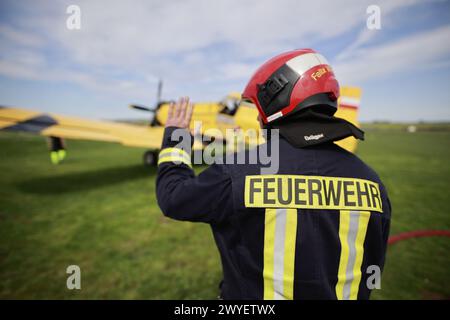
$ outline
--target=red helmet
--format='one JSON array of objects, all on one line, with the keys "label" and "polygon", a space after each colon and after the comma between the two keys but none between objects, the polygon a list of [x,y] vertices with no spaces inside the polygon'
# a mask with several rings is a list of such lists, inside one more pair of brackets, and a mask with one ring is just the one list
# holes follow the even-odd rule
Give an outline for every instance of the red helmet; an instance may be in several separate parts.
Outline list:
[{"label": "red helmet", "polygon": [[320,105],[323,111],[328,114],[334,114],[337,109],[337,100],[339,96],[339,85],[330,66],[327,61],[323,56],[311,49],[300,49],[281,54],[271,59],[262,65],[253,75],[247,85],[242,95],[243,100],[249,100],[256,105],[264,124],[266,124],[303,109],[314,106]]}]

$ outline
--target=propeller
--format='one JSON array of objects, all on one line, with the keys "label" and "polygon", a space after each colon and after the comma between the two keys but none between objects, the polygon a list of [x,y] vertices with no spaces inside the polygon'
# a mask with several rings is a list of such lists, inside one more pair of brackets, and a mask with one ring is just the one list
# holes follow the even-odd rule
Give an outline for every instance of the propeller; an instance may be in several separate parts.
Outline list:
[{"label": "propeller", "polygon": [[161,102],[162,91],[163,83],[161,79],[158,81],[157,98],[157,104],[158,106]]},{"label": "propeller", "polygon": [[161,100],[163,83],[161,79],[158,81],[157,94],[157,101],[156,105],[152,108],[147,107],[142,105],[136,104],[130,104],[129,106],[130,108],[142,111],[152,112],[154,113],[158,107],[159,107],[162,102]]},{"label": "propeller", "polygon": [[154,112],[155,111],[147,107],[140,105],[134,104],[130,104],[129,107],[133,109],[144,111],[150,112]]},{"label": "propeller", "polygon": [[128,106],[132,109],[143,111],[150,112],[152,115],[150,119],[149,124],[151,126],[158,124],[158,120],[156,118],[156,112],[163,102],[161,100],[163,83],[161,79],[158,81],[157,94],[157,101],[156,105],[152,108],[147,107],[142,105],[135,104],[131,104]]}]

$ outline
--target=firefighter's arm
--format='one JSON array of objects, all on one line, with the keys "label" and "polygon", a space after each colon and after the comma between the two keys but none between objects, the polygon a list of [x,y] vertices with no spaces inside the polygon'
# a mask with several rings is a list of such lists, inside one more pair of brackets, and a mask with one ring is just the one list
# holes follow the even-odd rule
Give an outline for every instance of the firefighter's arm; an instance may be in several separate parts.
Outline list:
[{"label": "firefighter's arm", "polygon": [[192,137],[187,129],[192,111],[192,107],[189,108],[189,100],[180,100],[177,104],[170,106],[169,113],[158,163],[157,192],[158,204],[165,215],[178,220],[197,221],[216,223],[225,219],[227,208],[232,207],[231,186],[231,180],[222,165],[212,165],[196,177],[190,162],[190,152],[192,144]]},{"label": "firefighter's arm", "polygon": [[187,164],[183,163],[176,164],[168,162],[159,163],[157,182],[157,199],[160,207],[165,216],[179,220],[198,222],[215,223],[219,223],[225,220],[227,215],[232,207],[231,186],[231,180],[224,170],[223,166],[219,165],[213,165],[203,171],[200,175],[196,176],[193,171]]}]

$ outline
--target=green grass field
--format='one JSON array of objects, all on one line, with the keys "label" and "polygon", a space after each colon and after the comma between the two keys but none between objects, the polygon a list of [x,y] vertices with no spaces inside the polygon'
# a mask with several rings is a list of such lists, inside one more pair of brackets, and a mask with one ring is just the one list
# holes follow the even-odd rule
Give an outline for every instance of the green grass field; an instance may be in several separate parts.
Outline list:
[{"label": "green grass field", "polygon": [[[42,137],[12,133],[0,133],[0,183],[0,298],[63,299],[215,299],[218,294],[217,286],[221,276],[220,262],[209,227],[203,224],[183,223],[169,220],[162,216],[155,199],[155,170],[141,166],[142,149],[126,148],[114,144],[78,141],[68,141],[68,159],[61,165],[53,167],[50,163],[45,141]],[[450,229],[450,132],[417,132],[412,134],[396,130],[370,130],[358,151],[359,156],[378,172],[388,189],[393,207],[392,234],[419,229]],[[381,288],[372,295],[372,299],[431,299],[450,298],[450,238],[434,238],[411,239],[390,246]],[[66,287],[66,266],[73,264],[81,266],[81,290],[70,291]]]}]

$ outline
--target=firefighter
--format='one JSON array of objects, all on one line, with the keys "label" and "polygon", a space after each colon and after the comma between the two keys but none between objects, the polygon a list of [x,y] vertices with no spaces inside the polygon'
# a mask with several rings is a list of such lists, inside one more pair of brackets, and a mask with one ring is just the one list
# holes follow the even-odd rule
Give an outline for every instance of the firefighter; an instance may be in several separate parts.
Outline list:
[{"label": "firefighter", "polygon": [[267,147],[276,130],[279,134],[278,144],[279,160],[278,171],[273,174],[265,174],[262,170],[263,164],[213,164],[196,177],[192,168],[189,143],[179,143],[180,130],[187,132],[193,108],[187,97],[171,105],[158,163],[157,192],[158,203],[164,215],[177,220],[209,223],[221,257],[223,272],[220,297],[227,299],[368,299],[372,289],[379,287],[379,277],[384,265],[391,214],[391,207],[386,190],[376,173],[355,155],[338,146],[333,142],[350,136],[363,140],[364,133],[347,121],[332,116],[337,110],[339,86],[332,69],[323,56],[311,49],[302,49],[280,54],[265,63],[253,74],[241,97],[257,106],[261,126],[267,130],[267,142],[258,148]]},{"label": "firefighter", "polygon": [[56,165],[63,161],[65,159],[66,155],[66,149],[64,140],[62,138],[53,136],[49,136],[48,139],[48,144],[50,151],[50,159],[52,163],[52,164]]}]

